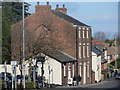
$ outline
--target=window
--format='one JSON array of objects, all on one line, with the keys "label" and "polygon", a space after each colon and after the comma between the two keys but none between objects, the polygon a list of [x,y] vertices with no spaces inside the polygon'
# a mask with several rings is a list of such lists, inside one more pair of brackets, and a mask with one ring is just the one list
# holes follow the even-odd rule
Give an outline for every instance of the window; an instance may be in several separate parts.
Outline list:
[{"label": "window", "polygon": [[87,63],[87,75],[89,78],[89,60]]},{"label": "window", "polygon": [[66,67],[64,63],[64,78],[66,75]]},{"label": "window", "polygon": [[81,31],[79,29],[79,38],[81,38]]},{"label": "window", "polygon": [[82,63],[79,63],[79,71],[81,77],[81,69]]},{"label": "window", "polygon": [[83,43],[83,56],[85,59],[85,43]]},{"label": "window", "polygon": [[85,38],[84,33],[85,33],[83,29],[83,38]]},{"label": "window", "polygon": [[87,57],[89,57],[89,43],[87,43]]},{"label": "window", "polygon": [[79,58],[81,58],[81,44],[79,44]]},{"label": "window", "polygon": [[87,29],[87,38],[89,38],[89,31]]},{"label": "window", "polygon": [[73,65],[73,69],[72,67],[73,73],[73,78],[74,76],[74,63]]}]

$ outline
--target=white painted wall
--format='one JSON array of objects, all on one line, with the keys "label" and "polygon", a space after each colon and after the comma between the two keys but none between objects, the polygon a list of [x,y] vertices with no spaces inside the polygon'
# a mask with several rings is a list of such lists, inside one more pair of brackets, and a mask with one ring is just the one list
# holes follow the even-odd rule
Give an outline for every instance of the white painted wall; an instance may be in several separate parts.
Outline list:
[{"label": "white painted wall", "polygon": [[[62,85],[62,69],[61,65],[62,67],[61,63],[52,58],[48,57],[45,58],[48,60],[45,61],[44,66],[44,75],[46,78],[46,80],[49,80],[49,72],[48,67],[49,65],[52,70],[53,68],[53,84],[57,84]],[[12,66],[11,65],[7,65],[7,72],[8,72],[12,74]],[[41,76],[41,66],[43,66],[39,63],[37,64],[38,66],[38,76],[40,74]],[[28,68],[29,64],[28,62],[26,65],[25,71],[25,75],[28,75],[28,71],[29,67]],[[5,72],[5,69],[2,67],[5,66],[1,64],[0,67],[0,73],[3,72]],[[17,70],[16,73],[17,71],[16,75],[20,75],[19,65],[20,66],[19,64],[17,68],[16,68]],[[52,73],[51,71],[50,78],[50,82],[52,85]]]},{"label": "white painted wall", "polygon": [[[98,56],[93,52],[92,53],[92,69],[95,73],[95,81],[99,82],[101,79],[101,56],[96,57]],[[98,69],[98,67],[99,67],[99,68]]]}]

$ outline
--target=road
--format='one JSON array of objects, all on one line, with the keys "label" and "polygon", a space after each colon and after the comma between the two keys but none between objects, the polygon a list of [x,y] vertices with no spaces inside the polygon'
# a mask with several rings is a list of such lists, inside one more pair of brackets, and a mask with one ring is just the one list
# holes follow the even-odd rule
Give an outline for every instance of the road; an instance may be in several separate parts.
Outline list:
[{"label": "road", "polygon": [[115,89],[120,88],[120,80],[115,80],[114,78],[112,79],[111,79],[99,82],[100,83],[91,84],[78,86],[61,86],[56,88],[72,88],[70,89],[77,88],[75,89],[80,88],[92,88],[92,89],[96,88],[94,89],[99,88],[103,88],[100,90],[106,89],[115,88],[117,88]]},{"label": "road", "polygon": [[83,86],[83,88],[120,88],[120,80],[116,80],[114,79],[112,80],[104,81],[97,84],[95,84],[87,86]]}]

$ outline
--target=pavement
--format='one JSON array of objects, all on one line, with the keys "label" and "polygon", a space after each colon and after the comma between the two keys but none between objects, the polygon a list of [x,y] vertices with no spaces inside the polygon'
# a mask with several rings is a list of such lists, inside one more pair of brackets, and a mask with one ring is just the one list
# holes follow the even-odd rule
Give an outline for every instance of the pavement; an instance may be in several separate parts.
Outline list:
[{"label": "pavement", "polygon": [[92,84],[89,84],[77,86],[60,86],[56,88],[118,88],[119,84],[117,83],[120,83],[120,80],[117,80],[113,78],[105,80],[104,80],[100,82]]}]

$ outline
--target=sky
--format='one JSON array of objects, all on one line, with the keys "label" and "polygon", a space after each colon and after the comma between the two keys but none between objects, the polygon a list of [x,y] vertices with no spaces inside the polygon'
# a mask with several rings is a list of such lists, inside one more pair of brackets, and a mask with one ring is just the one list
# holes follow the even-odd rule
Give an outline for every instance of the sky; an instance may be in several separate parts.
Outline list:
[{"label": "sky", "polygon": [[[100,31],[104,32],[109,35],[109,38],[112,39],[112,38],[117,31],[118,33],[118,2],[50,2],[49,4],[51,5],[52,9],[55,9],[56,8],[56,4],[58,4],[60,8],[62,8],[64,3],[67,9],[67,13],[68,15],[73,17],[78,20],[90,26],[91,26],[92,30],[92,35],[94,35],[94,33]],[[35,5],[38,3],[34,2],[27,2],[31,4],[30,9],[29,7],[29,12],[31,13],[35,13]],[[46,5],[46,2],[40,2],[40,5]]]}]

